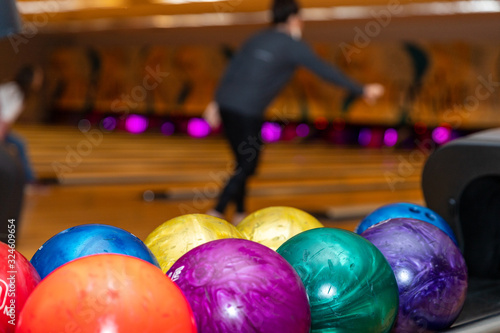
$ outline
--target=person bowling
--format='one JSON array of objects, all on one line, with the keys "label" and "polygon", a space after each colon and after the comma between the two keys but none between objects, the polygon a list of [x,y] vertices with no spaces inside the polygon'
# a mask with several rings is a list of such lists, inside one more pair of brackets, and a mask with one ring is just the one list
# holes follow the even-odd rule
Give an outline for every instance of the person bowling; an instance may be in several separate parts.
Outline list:
[{"label": "person bowling", "polygon": [[235,170],[223,189],[214,208],[206,213],[223,219],[227,207],[232,201],[236,206],[236,212],[232,221],[235,226],[246,216],[245,202],[248,179],[255,173],[263,146],[260,133],[266,109],[292,77],[296,69],[301,65],[324,80],[342,88],[354,95],[361,96],[369,103],[374,103],[384,92],[384,87],[377,83],[362,85],[350,79],[337,68],[319,58],[307,44],[302,41],[303,22],[301,18],[299,4],[294,0],[274,0],[271,10],[272,14],[272,22],[271,26],[259,32],[246,41],[231,61],[222,78],[216,91],[214,99],[207,107],[203,115],[211,127],[218,127],[221,121],[225,134],[235,158]]}]

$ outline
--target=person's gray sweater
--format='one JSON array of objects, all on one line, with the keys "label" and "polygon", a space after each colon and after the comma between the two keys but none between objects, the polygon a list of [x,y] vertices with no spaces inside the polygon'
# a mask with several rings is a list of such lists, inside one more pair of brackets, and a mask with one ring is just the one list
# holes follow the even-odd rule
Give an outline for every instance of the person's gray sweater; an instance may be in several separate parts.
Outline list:
[{"label": "person's gray sweater", "polygon": [[222,109],[228,109],[249,116],[262,117],[266,109],[290,79],[298,66],[303,66],[323,79],[347,90],[354,95],[361,95],[364,88],[346,76],[338,69],[319,58],[307,44],[299,40],[294,39],[286,33],[271,28],[261,32],[249,39],[231,61],[224,75],[216,92],[215,100]]}]

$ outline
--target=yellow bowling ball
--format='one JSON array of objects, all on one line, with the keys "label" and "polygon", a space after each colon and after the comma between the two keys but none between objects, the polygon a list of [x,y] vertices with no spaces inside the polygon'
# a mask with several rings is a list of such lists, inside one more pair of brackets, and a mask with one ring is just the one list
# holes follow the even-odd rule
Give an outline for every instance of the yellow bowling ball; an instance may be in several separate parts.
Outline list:
[{"label": "yellow bowling ball", "polygon": [[288,207],[271,207],[259,210],[246,217],[237,227],[242,234],[250,240],[260,243],[274,250],[276,250],[286,241],[297,234],[310,229],[320,228],[325,227],[318,220],[309,214],[299,209]]},{"label": "yellow bowling ball", "polygon": [[174,218],[164,223],[155,229],[145,240],[146,245],[156,257],[162,269],[165,273],[179,258],[190,250],[209,241],[228,238],[245,238],[233,225],[222,219],[208,215],[200,214],[189,214]]}]

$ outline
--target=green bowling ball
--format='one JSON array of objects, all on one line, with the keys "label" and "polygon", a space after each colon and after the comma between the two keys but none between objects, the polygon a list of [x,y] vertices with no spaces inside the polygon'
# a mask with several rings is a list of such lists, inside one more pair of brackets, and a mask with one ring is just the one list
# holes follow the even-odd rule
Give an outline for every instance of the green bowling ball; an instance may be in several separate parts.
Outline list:
[{"label": "green bowling ball", "polygon": [[352,333],[389,332],[397,316],[399,301],[398,288],[396,280],[391,267],[381,252],[371,243],[357,234],[346,230],[330,228],[319,228],[303,232],[291,238],[278,248],[277,252],[285,258],[295,269],[303,281],[309,298],[312,316],[312,332],[347,332]]}]

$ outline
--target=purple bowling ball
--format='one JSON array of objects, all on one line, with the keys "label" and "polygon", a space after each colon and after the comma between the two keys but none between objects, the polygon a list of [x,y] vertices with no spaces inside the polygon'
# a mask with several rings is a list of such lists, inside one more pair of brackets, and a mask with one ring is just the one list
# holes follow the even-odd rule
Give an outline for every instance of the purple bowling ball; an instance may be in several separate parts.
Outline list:
[{"label": "purple bowling ball", "polygon": [[397,218],[388,220],[367,229],[361,235],[374,244],[384,255],[393,269],[398,285],[400,297],[399,310],[393,332],[432,332],[450,327],[459,315],[464,304],[467,290],[467,269],[465,261],[459,249],[445,233],[435,226],[420,220],[405,218]]},{"label": "purple bowling ball", "polygon": [[258,243],[241,239],[224,239],[209,242],[193,249],[181,257],[170,269],[167,274],[181,289],[192,307],[199,332],[215,332],[220,333],[249,332],[274,333],[278,332],[297,333],[306,333],[310,331],[311,317],[307,294],[299,276],[288,262],[274,251]]}]

